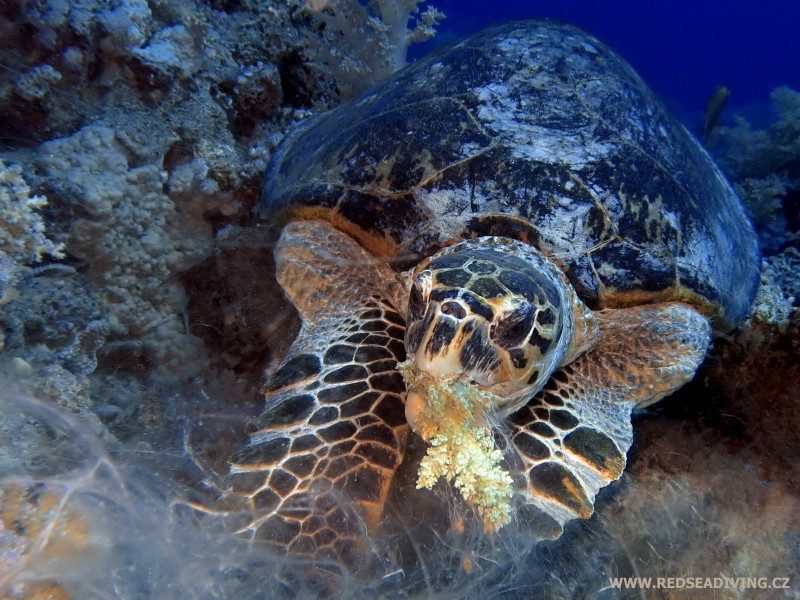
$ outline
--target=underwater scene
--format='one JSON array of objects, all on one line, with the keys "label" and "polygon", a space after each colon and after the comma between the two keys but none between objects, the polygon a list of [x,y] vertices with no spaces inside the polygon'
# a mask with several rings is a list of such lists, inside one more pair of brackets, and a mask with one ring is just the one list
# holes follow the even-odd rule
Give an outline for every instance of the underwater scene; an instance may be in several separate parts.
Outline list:
[{"label": "underwater scene", "polygon": [[475,599],[800,598],[800,8],[787,1],[678,3],[555,1],[393,0],[7,0],[0,4],[0,598],[9,600],[383,598]]}]

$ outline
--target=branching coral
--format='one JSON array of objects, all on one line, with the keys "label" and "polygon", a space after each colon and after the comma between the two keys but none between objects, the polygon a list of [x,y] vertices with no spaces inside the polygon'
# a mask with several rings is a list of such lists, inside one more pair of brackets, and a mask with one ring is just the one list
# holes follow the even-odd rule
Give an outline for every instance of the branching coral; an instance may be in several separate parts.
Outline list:
[{"label": "branching coral", "polygon": [[0,159],[0,252],[22,264],[31,264],[41,261],[44,255],[59,259],[63,257],[63,245],[49,240],[45,235],[45,226],[41,216],[37,211],[47,204],[47,199],[41,195],[33,195],[24,178],[20,166],[8,165]]},{"label": "branching coral", "polygon": [[733,127],[722,128],[719,146],[716,151],[717,157],[745,203],[758,229],[762,249],[769,253],[774,252],[788,241],[798,238],[798,233],[787,220],[786,199],[789,195],[800,193],[800,93],[784,86],[773,90],[771,97],[776,116],[767,130],[754,129],[746,119],[738,116]]},{"label": "branching coral", "polygon": [[474,506],[483,519],[486,531],[495,531],[509,522],[512,491],[512,480],[508,472],[500,466],[503,454],[495,447],[491,430],[485,419],[494,401],[492,394],[465,383],[439,381],[417,368],[412,360],[397,365],[408,386],[407,416],[413,430],[431,444],[419,468],[417,487],[432,488],[440,477],[453,482],[466,501]]},{"label": "branching coral", "polygon": [[326,27],[320,29],[327,54],[318,55],[318,59],[338,74],[337,82],[344,95],[352,95],[362,91],[370,84],[387,76],[404,65],[409,44],[426,40],[435,35],[435,27],[445,15],[431,5],[422,12],[418,7],[426,0],[370,0],[366,3],[355,0],[333,0],[323,3],[306,1],[304,8]]}]

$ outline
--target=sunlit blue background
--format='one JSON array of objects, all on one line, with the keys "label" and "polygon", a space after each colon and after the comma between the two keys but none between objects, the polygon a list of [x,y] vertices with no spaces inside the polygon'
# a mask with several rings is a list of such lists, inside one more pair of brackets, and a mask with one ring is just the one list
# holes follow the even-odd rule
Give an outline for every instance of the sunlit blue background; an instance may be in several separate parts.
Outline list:
[{"label": "sunlit blue background", "polygon": [[724,84],[732,90],[727,111],[742,110],[758,115],[768,103],[770,90],[784,84],[800,91],[800,0],[747,0],[743,1],[705,0],[610,0],[428,0],[447,14],[447,18],[440,26],[440,33],[432,43],[412,46],[411,59],[436,46],[491,22],[513,18],[546,17],[565,20],[581,26],[608,43],[623,55],[684,121],[700,119],[708,98],[717,84]]}]

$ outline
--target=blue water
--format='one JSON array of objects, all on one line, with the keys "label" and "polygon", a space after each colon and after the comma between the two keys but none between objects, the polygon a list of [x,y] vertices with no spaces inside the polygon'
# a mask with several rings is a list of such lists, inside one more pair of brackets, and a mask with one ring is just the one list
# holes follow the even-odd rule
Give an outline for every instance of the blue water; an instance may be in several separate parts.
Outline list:
[{"label": "blue water", "polygon": [[611,3],[581,0],[429,0],[448,15],[436,38],[429,43],[412,46],[410,55],[412,59],[447,41],[491,22],[514,18],[556,18],[577,24],[604,40],[623,55],[679,116],[690,119],[702,113],[709,96],[718,84],[727,85],[732,91],[728,107],[751,110],[768,103],[770,90],[783,84],[800,90],[800,2],[788,0],[737,1],[703,0],[685,1],[616,0]]}]

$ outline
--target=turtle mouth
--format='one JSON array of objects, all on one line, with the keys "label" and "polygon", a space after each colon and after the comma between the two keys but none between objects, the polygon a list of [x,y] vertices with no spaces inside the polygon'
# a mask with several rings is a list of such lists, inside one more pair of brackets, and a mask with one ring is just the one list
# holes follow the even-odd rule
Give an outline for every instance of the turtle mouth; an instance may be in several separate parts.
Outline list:
[{"label": "turtle mouth", "polygon": [[489,337],[489,325],[483,317],[471,313],[458,301],[450,299],[440,303],[432,300],[423,319],[409,326],[406,345],[408,355],[413,356],[419,369],[428,373],[433,377],[443,382],[470,382],[489,389],[497,382],[509,378]]},{"label": "turtle mouth", "polygon": [[[404,371],[408,389],[405,408],[406,419],[412,430],[427,438],[422,429],[420,415],[429,410],[429,405],[432,390],[436,390],[440,397],[449,396],[458,396],[462,398],[481,398],[479,410],[471,409],[472,413],[470,417],[471,422],[486,424],[493,420],[487,416],[493,414],[499,414],[499,404],[503,404],[501,399],[492,388],[470,380],[464,375],[451,375],[444,377],[434,377],[428,372],[422,370],[412,361],[408,361]],[[407,376],[412,372],[416,374],[417,380],[413,381],[413,376]],[[458,394],[452,391],[458,389]]]},{"label": "turtle mouth", "polygon": [[441,304],[432,302],[424,319],[409,326],[406,345],[407,355],[414,362],[417,369],[443,385],[461,384],[473,387],[478,391],[490,393],[496,401],[496,408],[506,413],[518,406],[519,400],[529,391],[528,376],[520,380],[511,370],[512,361],[506,356],[507,350],[497,348],[491,337],[491,325],[481,316],[464,312],[464,318],[455,318],[449,311],[455,310],[448,304],[455,304],[451,301]]},{"label": "turtle mouth", "polygon": [[434,378],[430,373],[420,370],[413,360],[401,363],[400,370],[406,382],[408,390],[405,409],[406,417],[411,429],[427,440],[431,437],[431,428],[439,428],[447,421],[471,424],[488,427],[492,419],[490,415],[497,413],[497,397],[490,388],[470,382],[462,377]]}]

